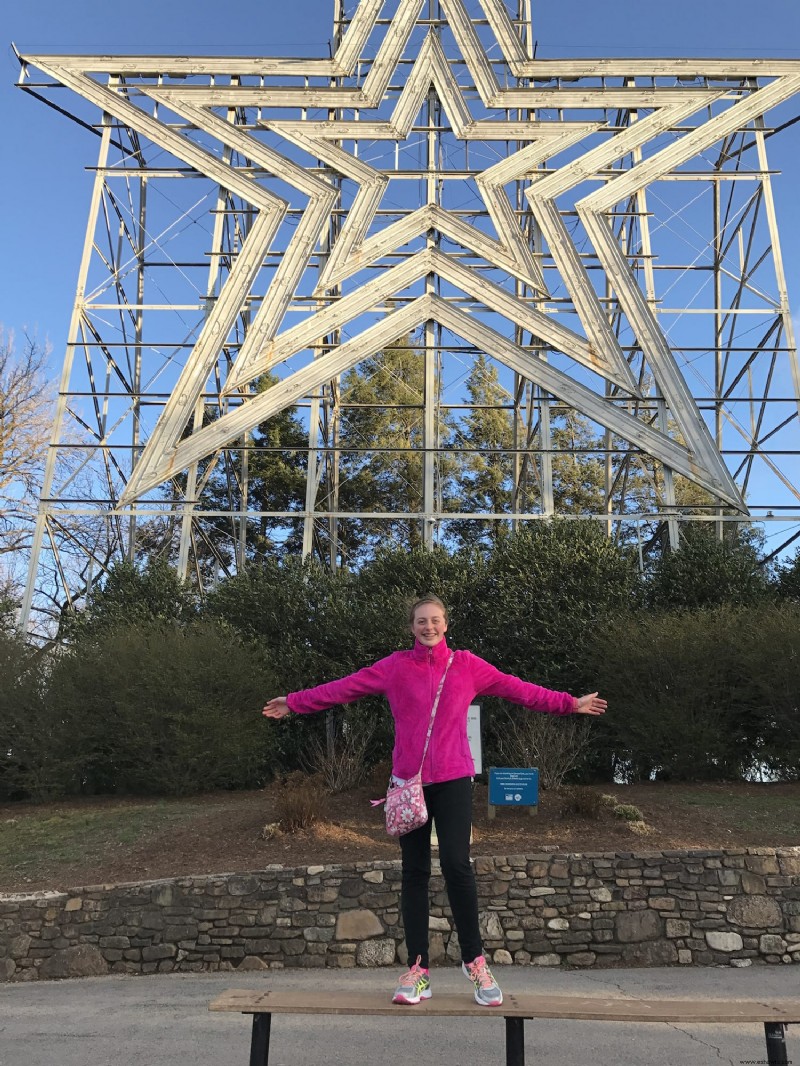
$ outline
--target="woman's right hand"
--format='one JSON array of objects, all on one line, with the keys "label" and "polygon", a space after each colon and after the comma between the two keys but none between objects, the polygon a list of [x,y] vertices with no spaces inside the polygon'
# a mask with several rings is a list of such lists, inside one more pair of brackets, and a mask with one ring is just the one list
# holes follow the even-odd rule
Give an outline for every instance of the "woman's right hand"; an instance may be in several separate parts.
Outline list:
[{"label": "woman's right hand", "polygon": [[290,709],[285,695],[270,699],[264,707],[262,713],[266,717],[276,719],[281,719],[290,713]]}]

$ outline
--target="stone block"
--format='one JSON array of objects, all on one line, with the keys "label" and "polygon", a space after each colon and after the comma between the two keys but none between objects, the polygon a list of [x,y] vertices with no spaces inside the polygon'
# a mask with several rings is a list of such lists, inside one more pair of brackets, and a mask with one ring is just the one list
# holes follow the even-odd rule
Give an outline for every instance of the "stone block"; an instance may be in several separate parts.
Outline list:
[{"label": "stone block", "polygon": [[676,902],[673,897],[655,896],[649,898],[647,902],[649,907],[656,910],[667,910],[672,911],[676,909]]},{"label": "stone block", "polygon": [[44,960],[38,972],[42,977],[53,978],[65,978],[89,976],[99,976],[107,974],[109,970],[108,964],[98,949],[90,945],[80,945],[57,952],[49,958]]},{"label": "stone block", "polygon": [[479,917],[479,925],[482,938],[486,940],[502,940],[505,936],[499,918],[495,912],[482,912]]},{"label": "stone block", "polygon": [[242,960],[236,970],[245,971],[261,971],[269,969],[268,964],[259,957],[251,955],[246,955]]},{"label": "stone block", "polygon": [[766,884],[763,876],[745,869],[741,875],[741,888],[744,893],[750,895],[764,895],[766,890]]},{"label": "stone block", "polygon": [[339,916],[336,925],[335,940],[351,940],[360,941],[379,936],[384,932],[383,925],[373,911],[360,909],[342,912]]},{"label": "stone block", "polygon": [[678,919],[666,918],[666,934],[667,938],[677,938],[688,937],[691,931],[690,922]]},{"label": "stone block", "polygon": [[786,949],[786,941],[780,936],[772,934],[765,934],[760,937],[759,944],[759,949],[762,954],[782,954]]},{"label": "stone block", "polygon": [[354,955],[346,954],[339,954],[326,957],[326,965],[333,968],[355,968],[356,962]]},{"label": "stone block", "polygon": [[547,927],[553,930],[563,931],[570,929],[570,924],[568,920],[563,918],[553,918],[547,922]]},{"label": "stone block", "polygon": [[13,959],[20,959],[25,958],[28,954],[32,941],[31,937],[24,933],[22,933],[9,940],[7,951],[8,956]]},{"label": "stone block", "polygon": [[596,953],[589,951],[584,952],[578,952],[567,955],[565,960],[568,964],[576,966],[590,966],[594,964],[596,960]]},{"label": "stone block", "polygon": [[[307,898],[310,903],[331,903],[337,900],[339,896],[339,891],[337,888],[324,886],[310,886],[307,891]],[[363,886],[359,885],[359,895]],[[300,909],[295,906],[295,910]]]},{"label": "stone block", "polygon": [[358,946],[356,952],[356,962],[358,966],[370,967],[394,965],[396,958],[396,945],[394,939],[383,938],[362,941]]},{"label": "stone block", "polygon": [[776,900],[770,897],[758,895],[751,895],[734,898],[728,906],[728,914],[729,920],[738,925],[756,929],[783,925],[783,916]]},{"label": "stone block", "polygon": [[551,953],[535,955],[531,960],[531,964],[535,966],[541,966],[545,967],[560,966],[561,962],[561,959],[559,955]]},{"label": "stone block", "polygon": [[152,962],[166,959],[174,957],[177,953],[177,949],[175,945],[165,944],[147,946],[142,949],[142,959],[146,962]]},{"label": "stone block", "polygon": [[616,938],[623,943],[633,943],[654,940],[662,935],[663,925],[662,920],[657,913],[651,910],[643,910],[641,911],[622,911],[617,914],[616,921]]},{"label": "stone block", "polygon": [[150,899],[157,906],[164,907],[171,906],[174,898],[174,887],[170,884],[163,884],[152,887]]},{"label": "stone block", "polygon": [[325,928],[313,927],[306,927],[303,932],[303,936],[306,941],[314,943],[326,943],[332,940],[334,935],[334,929],[330,927]]},{"label": "stone block", "polygon": [[705,933],[705,938],[708,945],[711,949],[719,951],[728,952],[737,951],[743,949],[743,943],[742,938],[738,933],[729,931],[716,931],[710,930]]},{"label": "stone block", "polygon": [[677,950],[673,942],[665,940],[656,940],[643,943],[626,945],[622,954],[622,961],[627,965],[655,967],[675,964],[678,960]]},{"label": "stone block", "polygon": [[778,862],[781,873],[791,876],[800,876],[800,854],[796,855],[782,855],[778,856]]},{"label": "stone block", "polygon": [[227,879],[227,891],[229,895],[240,897],[257,894],[261,888],[258,878],[251,876],[236,876]]},{"label": "stone block", "polygon": [[717,877],[720,884],[727,887],[733,887],[737,885],[740,879],[740,874],[738,870],[723,868],[717,871]]},{"label": "stone block", "polygon": [[597,902],[608,902],[612,900],[612,894],[610,890],[605,887],[590,889],[590,897]]}]

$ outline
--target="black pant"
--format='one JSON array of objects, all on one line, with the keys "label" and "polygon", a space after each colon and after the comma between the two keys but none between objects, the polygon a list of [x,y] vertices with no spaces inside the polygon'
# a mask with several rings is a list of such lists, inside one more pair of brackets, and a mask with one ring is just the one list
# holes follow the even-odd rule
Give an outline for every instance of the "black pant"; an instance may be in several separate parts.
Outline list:
[{"label": "black pant", "polygon": [[465,777],[423,787],[430,820],[425,825],[400,837],[402,857],[402,885],[401,904],[409,966],[420,956],[422,967],[429,967],[429,883],[431,872],[431,822],[435,823],[439,845],[439,856],[463,961],[470,962],[483,953],[479,929],[477,891],[474,873],[470,861],[470,845],[472,798],[472,778]]}]

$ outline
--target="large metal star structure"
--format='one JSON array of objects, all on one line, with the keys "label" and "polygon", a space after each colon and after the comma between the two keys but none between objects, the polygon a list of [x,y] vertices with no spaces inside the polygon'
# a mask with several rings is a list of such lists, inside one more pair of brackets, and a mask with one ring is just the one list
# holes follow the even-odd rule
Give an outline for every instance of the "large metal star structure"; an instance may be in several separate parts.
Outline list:
[{"label": "large metal star structure", "polygon": [[[438,25],[426,25],[427,0],[361,0],[330,60],[24,55],[23,60],[250,207],[253,219],[171,392],[127,477],[118,506],[129,506],[184,470],[219,451],[421,325],[434,323],[646,454],[704,489],[720,505],[746,511],[745,502],[677,362],[651,294],[646,293],[612,222],[615,209],[800,92],[800,62],[738,61],[733,82],[727,60],[538,60],[531,57],[503,0],[440,0]],[[430,135],[430,101],[451,144],[466,154],[474,144],[496,146],[487,166],[452,164],[453,177],[471,178],[484,222],[441,204],[437,183],[449,166],[446,152],[437,162],[437,175],[419,169],[424,191],[416,208],[392,211],[402,155]],[[226,412],[206,426],[195,414],[237,322],[249,323],[218,391],[229,400]],[[661,420],[639,415],[643,378],[632,371],[630,350],[636,347],[664,408]],[[570,327],[561,323],[550,300],[554,282],[564,290],[573,312]],[[395,165],[370,163],[370,145],[395,142]],[[634,341],[624,346],[608,311],[613,298]],[[270,387],[256,392],[252,383],[284,363],[290,368]],[[286,229],[290,207],[299,195],[306,205],[293,228]],[[279,255],[263,292],[264,263]],[[625,119],[612,126],[606,117],[612,107]],[[306,294],[303,314],[292,304],[301,290]],[[509,195],[509,187],[524,192],[522,204]]]}]

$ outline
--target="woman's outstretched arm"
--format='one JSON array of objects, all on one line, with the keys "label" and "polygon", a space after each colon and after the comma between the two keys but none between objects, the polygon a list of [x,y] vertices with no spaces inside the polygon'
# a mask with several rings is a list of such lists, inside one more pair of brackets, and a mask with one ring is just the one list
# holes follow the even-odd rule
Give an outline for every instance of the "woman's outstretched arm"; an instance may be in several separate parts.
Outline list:
[{"label": "woman's outstretched arm", "polygon": [[568,693],[549,689],[523,680],[513,675],[504,673],[478,656],[469,653],[478,695],[496,696],[535,710],[556,715],[580,714],[599,715],[604,714],[608,703],[595,692],[579,698],[573,696]]},{"label": "woman's outstretched arm", "polygon": [[316,713],[336,705],[349,703],[365,696],[385,693],[391,670],[391,656],[343,678],[307,689],[272,698],[265,705],[262,712],[263,716],[275,719],[283,718],[291,712],[302,714]]}]

